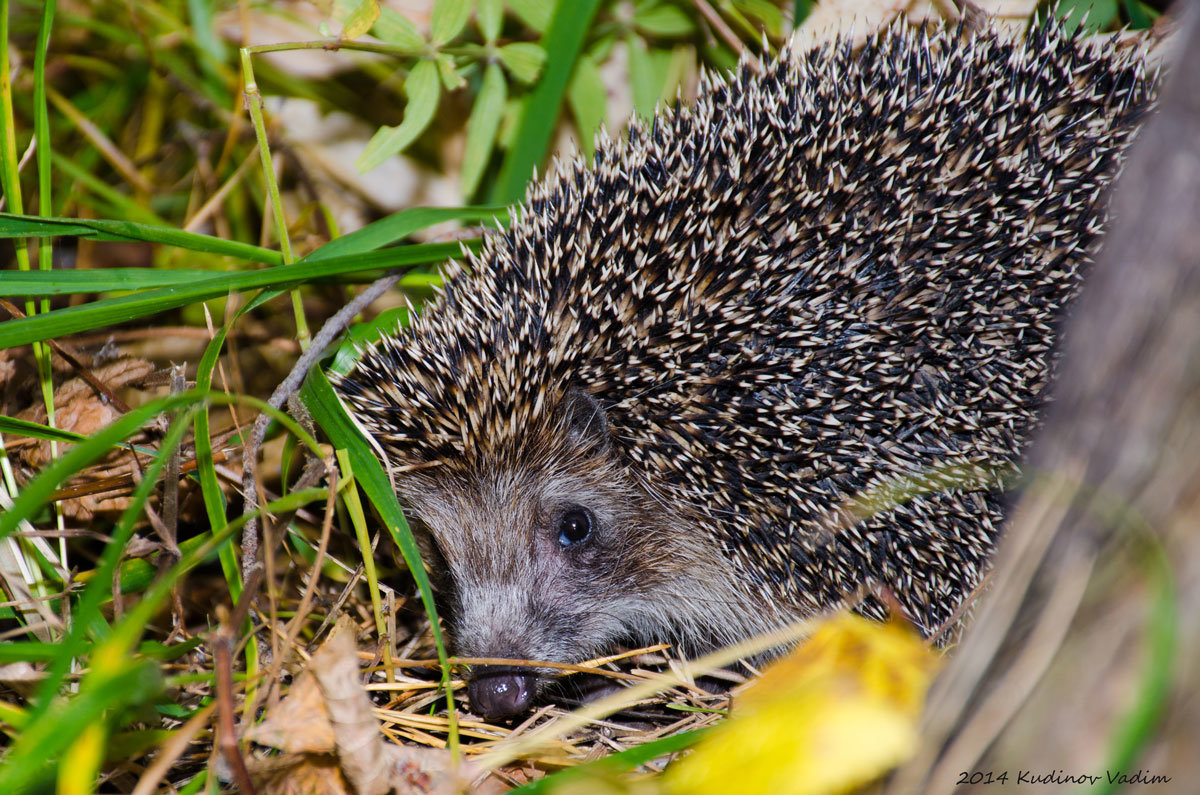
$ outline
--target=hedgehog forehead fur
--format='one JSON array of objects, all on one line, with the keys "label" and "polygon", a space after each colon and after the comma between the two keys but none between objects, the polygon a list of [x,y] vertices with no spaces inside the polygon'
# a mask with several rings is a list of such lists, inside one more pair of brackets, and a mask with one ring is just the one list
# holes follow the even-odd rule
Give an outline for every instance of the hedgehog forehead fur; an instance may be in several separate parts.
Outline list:
[{"label": "hedgehog forehead fur", "polygon": [[950,483],[855,522],[837,522],[847,500],[919,473],[956,466],[987,475],[1015,462],[1034,424],[1050,374],[1057,320],[1074,293],[1104,221],[1103,195],[1155,90],[1138,46],[1081,42],[1050,23],[1019,39],[891,26],[857,49],[841,42],[766,63],[744,63],[725,80],[704,76],[695,106],[661,113],[649,124],[632,122],[627,140],[599,139],[592,168],[579,159],[559,164],[556,177],[531,188],[520,216],[507,231],[494,232],[405,333],[382,339],[337,386],[349,409],[378,441],[401,479],[409,471],[430,482],[494,470],[543,471],[553,456],[566,456],[560,407],[570,389],[593,395],[611,426],[610,460],[664,510],[696,517],[692,526],[729,560],[754,596],[816,610],[870,585],[886,584],[926,631],[938,626],[979,581],[1004,514],[997,486]]}]

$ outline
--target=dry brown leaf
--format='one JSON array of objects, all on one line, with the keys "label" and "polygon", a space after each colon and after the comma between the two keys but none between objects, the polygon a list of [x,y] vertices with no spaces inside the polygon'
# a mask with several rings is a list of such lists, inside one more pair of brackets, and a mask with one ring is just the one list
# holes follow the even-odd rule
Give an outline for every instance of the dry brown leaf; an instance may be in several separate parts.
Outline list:
[{"label": "dry brown leaf", "polygon": [[[362,684],[355,639],[357,627],[352,618],[344,615],[319,650],[314,654],[307,670],[299,675],[285,698],[269,711],[264,721],[245,732],[247,739],[298,755],[296,762],[278,770],[279,759],[272,760],[268,783],[263,786],[272,793],[304,792],[333,793],[348,791],[361,795],[453,793],[459,789],[449,752],[438,749],[394,745],[385,741],[369,695]],[[329,760],[336,764],[338,776],[326,789],[303,789],[310,776],[328,771]],[[251,763],[251,771],[262,778],[268,767]]]},{"label": "dry brown leaf", "polygon": [[[55,424],[59,429],[85,435],[94,434],[118,418],[120,414],[109,403],[96,394],[96,390],[81,377],[68,380],[54,390]],[[153,372],[154,366],[142,359],[124,359],[93,370],[93,376],[113,390],[140,381]],[[22,456],[26,464],[35,469],[39,469],[50,461],[50,443],[46,441],[24,452]],[[18,418],[45,424],[47,416],[45,405],[39,400],[18,414]]]},{"label": "dry brown leaf", "polygon": [[326,755],[304,755],[295,764],[274,770],[261,782],[261,791],[267,795],[356,795],[347,783],[334,757]]},{"label": "dry brown leaf", "polygon": [[[57,428],[87,436],[93,435],[119,418],[120,414],[111,404],[97,394],[95,389],[81,376],[63,382],[54,392],[55,424]],[[155,370],[154,364],[139,358],[125,358],[91,370],[95,378],[114,391],[141,382]],[[65,517],[85,522],[90,521],[96,513],[121,511],[129,504],[126,496],[105,496],[101,493],[62,500],[59,504]],[[20,439],[13,446],[22,464],[30,470],[39,471],[52,460],[50,441],[22,444]],[[136,467],[123,450],[111,454],[98,465],[85,471],[91,479],[132,474]],[[46,409],[39,396],[35,403],[17,414],[18,418],[41,423],[47,420]],[[59,442],[59,456],[72,445]]]},{"label": "dry brown leaf", "polygon": [[248,740],[292,753],[326,754],[335,751],[335,742],[333,730],[320,688],[312,674],[306,671],[298,676],[290,688],[287,696],[267,712],[263,720],[246,731],[245,736]]},{"label": "dry brown leaf", "polygon": [[310,667],[323,696],[323,702],[332,725],[335,742],[342,767],[355,790],[365,795],[382,795],[390,789],[388,762],[383,750],[384,742],[369,696],[362,685],[355,641],[357,627],[353,619],[344,615],[338,622],[327,640],[312,658]]},{"label": "dry brown leaf", "polygon": [[0,388],[5,386],[15,373],[16,368],[14,362],[10,360],[8,350],[0,350]]}]

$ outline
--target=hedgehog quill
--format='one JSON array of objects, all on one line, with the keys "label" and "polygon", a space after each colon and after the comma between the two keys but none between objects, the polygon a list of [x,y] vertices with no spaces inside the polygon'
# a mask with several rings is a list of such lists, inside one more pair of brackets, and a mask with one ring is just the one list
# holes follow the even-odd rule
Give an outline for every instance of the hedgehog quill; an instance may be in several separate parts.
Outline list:
[{"label": "hedgehog quill", "polygon": [[[928,490],[847,523],[844,505],[864,494],[948,468],[995,473],[1018,462],[1051,379],[1059,320],[1075,293],[1104,227],[1106,193],[1138,124],[1153,104],[1155,81],[1143,64],[1144,46],[1077,40],[1051,23],[1015,40],[988,32],[926,32],[893,25],[858,48],[843,43],[740,68],[726,79],[704,78],[696,104],[631,126],[626,140],[599,139],[592,168],[579,160],[560,164],[557,177],[531,188],[520,217],[508,230],[491,233],[408,330],[375,344],[336,386],[345,404],[390,460],[400,498],[426,535],[452,642],[460,655],[576,662],[623,643],[670,641],[689,654],[732,642],[885,587],[924,633],[934,632],[981,580],[1004,518],[1005,495],[994,479]],[[487,667],[473,672],[468,693],[475,708],[491,717],[526,711],[544,682],[538,671]],[[869,595],[857,609],[881,617],[885,607]]]}]

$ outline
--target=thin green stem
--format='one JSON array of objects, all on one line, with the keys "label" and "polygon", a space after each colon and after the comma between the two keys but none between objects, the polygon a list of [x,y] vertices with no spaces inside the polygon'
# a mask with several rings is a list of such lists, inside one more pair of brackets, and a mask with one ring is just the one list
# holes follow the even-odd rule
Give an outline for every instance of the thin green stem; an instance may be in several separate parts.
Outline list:
[{"label": "thin green stem", "polygon": [[[0,183],[7,201],[6,210],[19,214],[24,212],[16,147],[16,130],[13,106],[8,34],[9,0],[0,0],[0,93]],[[47,411],[48,422],[53,425],[55,416],[50,351],[39,341],[33,347],[42,395]],[[18,270],[31,270],[27,238],[19,238],[14,241]],[[48,23],[44,14],[42,28],[38,40],[40,46],[48,39]],[[26,315],[33,316],[37,310],[33,298],[26,299]],[[37,155],[39,164],[44,158],[42,147],[43,139],[39,138]],[[65,538],[60,541],[60,551],[65,555]],[[59,529],[63,529],[62,516],[58,515]],[[44,53],[40,53],[44,71]],[[52,445],[52,456],[58,452]]]},{"label": "thin green stem", "polygon": [[[243,89],[256,136],[262,167],[284,263],[291,264],[294,258],[271,155],[264,118],[262,97],[257,85],[252,68],[250,48],[241,48],[240,52],[243,71]],[[300,288],[296,287],[290,292],[296,324],[298,340],[302,350],[306,350],[311,338],[300,295]]]},{"label": "thin green stem", "polygon": [[337,40],[315,40],[311,41],[284,42],[266,45],[259,45],[243,48],[242,52],[252,54],[301,50],[323,50],[333,52],[343,49],[404,57],[418,57],[432,54],[429,48],[408,48],[391,45]]},{"label": "thin green stem", "polygon": [[382,650],[382,659],[386,672],[387,681],[391,682],[395,681],[395,672],[392,666],[392,645],[393,639],[387,636],[373,553],[366,522],[365,512],[359,495],[351,464],[351,460],[347,450],[337,448],[336,453],[340,471],[349,482],[348,486],[343,495],[343,500],[353,525],[361,553],[375,620],[377,633]]},{"label": "thin green stem", "polygon": [[[51,145],[48,112],[45,66],[57,0],[46,0],[36,46],[34,65],[34,133],[37,144],[36,155],[38,178],[38,215],[52,216],[51,170]],[[57,427],[53,395],[52,369],[49,350],[39,342],[35,349],[43,396],[47,411],[47,425]],[[44,271],[52,270],[53,259],[53,238],[39,240],[38,251],[38,269]],[[60,505],[55,503],[56,525],[60,532],[59,547],[60,562],[66,568],[68,564],[64,517]],[[43,298],[40,304],[40,313],[50,312],[50,298]],[[59,454],[57,441],[50,440],[51,458],[57,458]]]}]

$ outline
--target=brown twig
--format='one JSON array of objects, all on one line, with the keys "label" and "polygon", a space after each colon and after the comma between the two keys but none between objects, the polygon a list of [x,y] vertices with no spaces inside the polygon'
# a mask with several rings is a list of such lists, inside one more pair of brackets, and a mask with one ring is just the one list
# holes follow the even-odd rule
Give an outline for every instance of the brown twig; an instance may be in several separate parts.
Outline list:
[{"label": "brown twig", "polygon": [[[126,495],[133,485],[133,477],[129,474],[123,474],[109,477],[65,487],[54,492],[50,497],[50,501],[57,501],[73,499],[84,496],[106,494],[111,493],[115,496]],[[180,463],[180,476],[192,473],[197,467],[197,463],[193,460]],[[216,451],[213,456],[213,462],[222,462],[229,458],[229,451]]]},{"label": "brown twig", "polygon": [[728,25],[714,8],[705,0],[693,0],[693,4],[699,12],[704,17],[717,33],[734,51],[740,57],[747,51],[744,43]]},{"label": "brown twig", "polygon": [[205,727],[210,719],[217,703],[211,703],[196,712],[180,729],[172,733],[169,739],[163,743],[156,758],[144,771],[130,795],[153,795],[172,768],[175,762]]},{"label": "brown twig", "polygon": [[[396,273],[377,280],[329,319],[314,338],[309,348],[297,361],[290,373],[272,394],[267,402],[272,408],[279,409],[299,389],[310,368],[357,314],[382,295],[398,281],[402,274]],[[248,515],[257,509],[259,485],[257,474],[257,458],[271,417],[264,413],[256,419],[245,448],[242,483],[244,499],[244,515]],[[257,519],[251,518],[244,525],[242,541],[244,576],[257,565],[259,541]]]},{"label": "brown twig", "polygon": [[[234,637],[233,627],[240,626],[240,621],[233,624],[222,605],[218,609],[219,627],[213,638],[213,647],[215,660],[217,716],[217,747],[230,767],[239,790],[244,795],[255,795],[256,791],[251,780],[239,747],[236,731],[232,668]],[[248,587],[243,595],[251,593]]]}]

